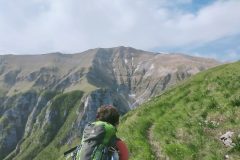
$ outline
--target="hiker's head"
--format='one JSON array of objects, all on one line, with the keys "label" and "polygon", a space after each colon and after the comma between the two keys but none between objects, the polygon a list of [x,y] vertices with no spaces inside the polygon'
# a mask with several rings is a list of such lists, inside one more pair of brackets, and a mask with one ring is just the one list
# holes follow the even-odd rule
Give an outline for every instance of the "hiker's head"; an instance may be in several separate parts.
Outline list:
[{"label": "hiker's head", "polygon": [[102,121],[107,122],[115,126],[119,123],[119,114],[116,108],[110,105],[103,105],[105,106],[101,106],[100,109],[99,107],[97,111],[97,115],[96,119]]}]

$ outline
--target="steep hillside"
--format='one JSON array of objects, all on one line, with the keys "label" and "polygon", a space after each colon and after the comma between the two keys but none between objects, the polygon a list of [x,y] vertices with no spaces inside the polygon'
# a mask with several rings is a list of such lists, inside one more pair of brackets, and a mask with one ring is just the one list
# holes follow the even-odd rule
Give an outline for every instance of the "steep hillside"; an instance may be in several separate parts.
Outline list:
[{"label": "steep hillside", "polygon": [[[128,144],[131,154],[131,159],[137,160],[142,159],[150,160],[159,159],[184,160],[221,160],[225,159],[236,160],[240,159],[240,72],[240,62],[231,64],[223,65],[198,74],[192,77],[183,83],[146,103],[140,107],[128,113],[124,117],[119,127],[119,134]],[[230,138],[227,138],[226,133]]]},{"label": "steep hillside", "polygon": [[45,159],[41,156],[48,156],[48,159],[55,159],[62,151],[79,142],[82,130],[86,123],[94,120],[97,108],[103,104],[112,104],[116,106],[122,115],[150,98],[161,93],[166,89],[187,78],[203,70],[219,65],[217,61],[209,59],[193,57],[179,54],[164,54],[148,52],[128,47],[117,47],[115,48],[100,48],[88,50],[82,53],[68,54],[55,53],[40,55],[4,55],[0,56],[0,129],[0,159],[16,159],[20,160],[37,159]]},{"label": "steep hillside", "polygon": [[24,93],[30,90],[36,90],[41,92],[47,90],[56,90],[64,92],[67,92],[75,90],[82,90],[88,92],[92,92],[99,88],[107,88],[114,92],[121,94],[128,104],[131,109],[150,97],[158,94],[170,86],[200,71],[219,65],[219,62],[211,59],[199,58],[178,54],[163,54],[144,51],[128,47],[117,47],[115,48],[108,48],[106,49],[100,48],[88,50],[84,52],[75,54],[68,54],[54,53],[42,55],[0,55],[0,94],[2,97],[15,95],[20,93]]}]

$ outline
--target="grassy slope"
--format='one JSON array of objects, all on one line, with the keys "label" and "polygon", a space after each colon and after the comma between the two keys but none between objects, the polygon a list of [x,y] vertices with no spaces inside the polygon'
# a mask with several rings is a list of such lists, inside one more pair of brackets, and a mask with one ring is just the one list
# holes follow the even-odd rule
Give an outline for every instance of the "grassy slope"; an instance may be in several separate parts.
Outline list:
[{"label": "grassy slope", "polygon": [[[76,104],[74,104],[73,108],[71,108],[67,117],[61,128],[60,128],[58,132],[55,136],[51,143],[40,152],[34,159],[35,160],[42,160],[46,159],[51,160],[57,160],[55,159],[65,160],[63,153],[73,147],[74,147],[80,143],[80,138],[76,139],[69,145],[63,143],[66,143],[66,138],[69,136],[70,132],[73,128],[73,124],[75,121],[77,117],[77,113],[79,109],[79,106],[81,106],[81,99],[79,99]],[[82,97],[82,92],[81,95]]]},{"label": "grassy slope", "polygon": [[[123,118],[119,128],[119,136],[123,138],[127,143],[130,151],[131,159],[141,160],[142,159],[155,159],[155,155],[152,143],[154,143],[155,150],[161,151],[162,157],[168,157],[172,160],[185,160],[192,159],[201,160],[214,159],[219,160],[224,159],[224,155],[228,154],[233,159],[240,159],[240,141],[237,137],[240,132],[240,62],[231,64],[223,65],[201,73],[191,78],[183,83],[146,103],[137,109],[130,112]],[[226,148],[218,138],[227,131],[234,131],[234,141],[237,145],[233,148]],[[151,131],[151,138],[148,136]],[[151,139],[151,144],[149,141]]]},{"label": "grassy slope", "polygon": [[[79,91],[74,91],[69,93],[59,94],[55,96],[51,104],[43,109],[38,118],[41,124],[34,126],[33,133],[28,137],[26,137],[20,147],[22,152],[19,153],[15,158],[20,160],[23,159],[49,159],[47,160],[55,159],[61,155],[62,155],[64,148],[63,144],[72,126],[73,121],[76,116],[76,111],[79,107],[81,98],[82,98],[83,92]],[[43,124],[43,120],[47,110],[48,110],[54,114],[51,119],[51,123]]]}]

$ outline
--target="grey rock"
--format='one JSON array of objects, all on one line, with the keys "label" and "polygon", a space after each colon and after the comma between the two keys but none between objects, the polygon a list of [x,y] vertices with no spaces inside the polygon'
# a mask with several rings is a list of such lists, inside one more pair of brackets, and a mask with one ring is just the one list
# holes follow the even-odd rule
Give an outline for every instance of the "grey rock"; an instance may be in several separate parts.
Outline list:
[{"label": "grey rock", "polygon": [[[131,109],[135,108],[152,97],[160,94],[168,88],[198,72],[215,66],[221,63],[214,60],[194,57],[178,54],[164,54],[148,52],[128,47],[117,47],[113,48],[100,48],[88,50],[84,52],[70,55],[56,53],[31,56],[10,55],[0,56],[0,87],[1,91],[0,106],[0,160],[16,148],[16,153],[21,150],[21,143],[33,133],[35,129],[43,129],[46,124],[52,125],[52,119],[60,113],[50,109],[51,102],[51,98],[37,96],[46,91],[68,92],[74,90],[83,90],[85,93],[82,99],[82,105],[77,112],[77,118],[71,124],[72,128],[68,133],[67,137],[60,144],[70,143],[75,136],[80,136],[83,129],[87,122],[94,121],[98,107],[104,104],[111,104],[117,107],[121,114],[124,114]],[[64,119],[68,112],[64,110]],[[48,130],[43,132],[47,134]]]},{"label": "grey rock", "polygon": [[232,138],[234,134],[234,132],[230,131],[228,131],[220,137],[220,139],[226,147],[234,147],[235,145],[232,140]]}]

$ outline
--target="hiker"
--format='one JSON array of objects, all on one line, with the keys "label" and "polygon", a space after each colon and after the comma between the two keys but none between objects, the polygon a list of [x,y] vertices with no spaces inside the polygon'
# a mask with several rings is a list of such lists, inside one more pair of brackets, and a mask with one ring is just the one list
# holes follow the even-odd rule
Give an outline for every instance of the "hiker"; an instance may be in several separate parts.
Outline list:
[{"label": "hiker", "polygon": [[83,132],[82,142],[82,146],[79,153],[80,160],[96,159],[107,160],[111,159],[122,160],[128,160],[128,150],[126,145],[123,141],[116,137],[116,133],[117,129],[116,128],[119,122],[119,114],[116,108],[110,105],[106,105],[99,108],[98,108],[96,117],[96,121],[87,125],[86,126]]}]

